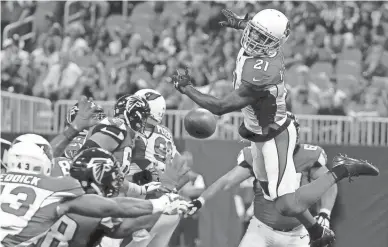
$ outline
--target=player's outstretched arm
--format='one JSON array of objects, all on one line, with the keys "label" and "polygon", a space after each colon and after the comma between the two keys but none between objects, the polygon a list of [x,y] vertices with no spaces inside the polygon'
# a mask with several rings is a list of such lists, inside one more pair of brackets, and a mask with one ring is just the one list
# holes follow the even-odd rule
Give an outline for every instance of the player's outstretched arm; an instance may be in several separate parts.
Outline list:
[{"label": "player's outstretched arm", "polygon": [[240,167],[242,166],[237,166],[233,168],[233,169],[217,180],[212,184],[202,193],[200,197],[202,197],[205,201],[210,199],[213,198],[216,194],[222,190],[226,191],[238,185],[242,182],[247,179],[251,176],[251,172],[248,168]]},{"label": "player's outstretched arm", "polygon": [[214,197],[219,191],[224,190],[228,190],[233,187],[234,187],[251,176],[251,172],[249,168],[244,167],[240,166],[237,166],[217,180],[206,189],[201,195],[201,196],[191,202],[190,208],[191,208],[187,214],[189,215],[193,215],[201,208],[202,208],[206,201]]},{"label": "player's outstretched arm", "polygon": [[130,236],[135,232],[144,229],[148,230],[152,228],[159,219],[161,215],[161,213],[157,213],[155,214],[142,216],[134,218],[124,218],[122,223],[119,226],[119,227],[112,232],[107,232],[105,235],[111,238],[119,239],[124,238]]},{"label": "player's outstretched arm", "polygon": [[67,146],[79,133],[81,131],[90,127],[94,126],[98,121],[94,116],[95,110],[96,112],[97,105],[93,104],[93,102],[89,100],[83,95],[78,102],[79,110],[77,115],[72,124],[66,128],[63,132],[55,137],[50,143],[53,149],[53,153],[54,157],[58,157],[62,155]]},{"label": "player's outstretched arm", "polygon": [[89,195],[84,195],[72,200],[63,203],[57,207],[57,212],[59,216],[63,215],[67,213],[72,213],[90,217],[104,218],[105,217],[115,217],[119,218],[136,217],[160,212],[164,211],[171,201],[170,197],[166,196],[162,196],[161,198],[150,200],[146,200],[124,197],[120,197],[111,199],[102,197],[101,196],[88,194]]},{"label": "player's outstretched arm", "polygon": [[239,110],[248,105],[252,104],[257,101],[257,97],[256,90],[251,84],[247,83],[242,83],[239,88],[230,93],[222,98],[217,98],[208,94],[204,94],[200,92],[192,86],[191,82],[191,78],[186,68],[185,75],[177,74],[171,77],[175,87],[181,92],[185,94],[197,104],[202,107],[217,115],[222,115],[231,112]]}]

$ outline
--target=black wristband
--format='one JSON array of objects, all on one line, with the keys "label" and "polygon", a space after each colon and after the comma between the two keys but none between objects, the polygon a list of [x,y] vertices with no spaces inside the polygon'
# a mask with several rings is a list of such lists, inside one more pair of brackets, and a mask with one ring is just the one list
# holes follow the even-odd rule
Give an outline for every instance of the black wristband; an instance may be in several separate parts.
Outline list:
[{"label": "black wristband", "polygon": [[74,126],[70,124],[63,132],[63,134],[66,138],[68,141],[72,141],[79,133],[80,131],[74,127]]}]

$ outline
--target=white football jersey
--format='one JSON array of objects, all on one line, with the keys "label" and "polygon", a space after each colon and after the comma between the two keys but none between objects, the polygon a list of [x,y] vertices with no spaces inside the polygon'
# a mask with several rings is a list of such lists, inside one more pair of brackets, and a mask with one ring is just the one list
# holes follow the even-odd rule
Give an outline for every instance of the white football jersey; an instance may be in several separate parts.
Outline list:
[{"label": "white football jersey", "polygon": [[166,161],[168,155],[174,156],[177,152],[176,148],[171,131],[166,127],[162,125],[157,125],[153,131],[147,130],[144,133],[145,137],[140,136],[136,137],[135,146],[132,153],[132,157],[131,172],[132,174],[137,172],[141,169],[151,168],[153,166],[157,166],[157,169],[164,170]]}]

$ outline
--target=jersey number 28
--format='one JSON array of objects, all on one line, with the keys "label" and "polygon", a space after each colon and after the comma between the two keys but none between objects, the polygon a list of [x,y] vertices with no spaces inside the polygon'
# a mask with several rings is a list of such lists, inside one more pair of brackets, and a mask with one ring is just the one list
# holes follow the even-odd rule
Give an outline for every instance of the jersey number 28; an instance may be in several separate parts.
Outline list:
[{"label": "jersey number 28", "polygon": [[44,239],[40,245],[40,247],[67,247],[69,246],[68,242],[72,240],[76,232],[77,228],[77,223],[72,219],[65,215],[64,215],[52,225],[49,231],[44,238]]}]

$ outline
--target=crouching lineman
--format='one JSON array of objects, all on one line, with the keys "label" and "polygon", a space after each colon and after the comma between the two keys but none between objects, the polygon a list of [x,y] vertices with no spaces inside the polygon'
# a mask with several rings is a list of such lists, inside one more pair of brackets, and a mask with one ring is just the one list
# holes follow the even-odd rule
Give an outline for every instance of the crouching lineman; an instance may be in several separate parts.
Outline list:
[{"label": "crouching lineman", "polygon": [[[50,227],[64,214],[68,212],[82,213],[92,217],[135,217],[164,211],[171,201],[171,197],[154,200],[125,199],[117,201],[94,195],[86,195],[79,181],[71,177],[54,178],[49,176],[52,168],[52,163],[43,148],[30,141],[20,141],[14,143],[9,150],[7,159],[8,163],[7,173],[0,175],[1,192],[0,203],[0,240],[1,246],[24,246],[35,245],[43,242],[47,244],[60,242],[63,238],[63,234],[70,234],[74,229],[74,224],[70,225],[66,232],[62,230],[66,225],[60,224],[55,235],[58,239],[50,235],[46,239],[46,234]],[[109,172],[113,167],[104,163],[100,165],[95,159],[100,168],[92,168],[102,179],[105,172]],[[62,201],[68,201],[62,205]]]},{"label": "crouching lineman", "polygon": [[[51,176],[55,177],[62,176],[69,176],[72,165],[71,159],[79,152],[85,142],[89,128],[94,126],[106,117],[106,115],[101,107],[90,100],[87,100],[86,97],[82,97],[67,113],[66,118],[67,129],[62,133],[66,133],[74,129],[81,129],[82,131],[78,132],[74,132],[73,139],[69,140],[66,135],[61,134],[54,138],[52,142],[61,144],[56,146],[56,149],[52,152],[57,155],[62,155],[64,156],[54,158],[54,165],[52,171]],[[160,183],[153,182],[141,186],[131,183],[126,180],[124,180],[122,188],[121,187],[122,193],[128,196],[137,196],[149,193],[151,193],[160,187]],[[126,100],[123,105],[123,113],[126,106]],[[73,125],[77,127],[72,128]],[[60,153],[61,151],[65,153]]]},{"label": "crouching lineman", "polygon": [[[132,155],[130,174],[134,183],[142,185],[155,181],[160,181],[165,189],[165,191],[177,191],[192,178],[196,177],[186,164],[188,160],[186,156],[181,156],[176,149],[171,131],[161,123],[165,114],[166,104],[162,95],[156,91],[151,89],[138,90],[135,95],[144,99],[148,102],[150,109],[150,116],[146,122],[143,135],[137,136],[133,150]],[[139,230],[125,237],[121,243],[121,247],[128,246],[134,246],[138,247],[145,246],[156,246],[160,247],[167,246],[172,234],[179,222],[180,218],[178,215],[162,215],[153,218],[139,217],[137,227],[142,226]],[[121,115],[125,108],[125,101],[131,95],[125,95],[119,99],[115,107],[115,114]],[[112,239],[104,238],[101,244],[103,247],[112,245]],[[157,198],[161,193],[152,195],[150,198]],[[170,161],[168,157],[172,158],[173,162]]]},{"label": "crouching lineman", "polygon": [[[296,218],[283,216],[276,210],[274,202],[265,199],[259,182],[255,179],[253,186],[255,195],[253,204],[254,210],[254,215],[251,220],[248,228],[239,246],[242,247],[257,247],[255,246],[269,247],[276,246],[283,247],[305,247],[309,246],[309,240],[307,231]],[[237,166],[219,179],[206,189],[198,199],[192,202],[197,207],[188,214],[192,214],[203,206],[205,202],[213,197],[221,190],[227,190],[240,184],[240,183],[253,176],[252,166],[253,160],[251,153],[250,147],[246,147],[240,151],[237,160]],[[294,159],[297,171],[301,178],[301,184],[305,184],[314,181],[329,171],[326,166],[327,161],[327,157],[324,151],[321,147],[304,144],[297,144],[294,153]],[[337,186],[335,185],[329,189],[319,201],[320,209],[318,221],[322,223],[325,227],[329,227],[330,213],[334,205],[337,193]]]},{"label": "crouching lineman", "polygon": [[[80,182],[84,191],[88,194],[97,194],[104,197],[113,197],[118,196],[123,179],[115,158],[108,152],[99,148],[91,148],[83,151],[76,156],[72,162],[73,165],[70,171],[71,176]],[[59,235],[59,225],[75,226],[77,227],[66,232],[70,234],[61,234],[61,243],[71,247],[94,246],[99,243],[103,234],[111,236],[121,237],[133,228],[128,228],[129,225],[133,223],[131,218],[89,217],[69,213],[61,217],[50,229],[46,237],[52,239]],[[163,197],[165,198],[157,199],[161,202],[170,200],[168,196]],[[124,201],[129,199],[117,198],[112,199],[118,202]],[[140,208],[136,209],[137,205],[133,204],[133,210],[144,210]],[[153,212],[159,216],[161,211],[157,209]],[[133,201],[142,201],[144,200],[130,199]],[[168,205],[164,202],[160,205]]]}]

